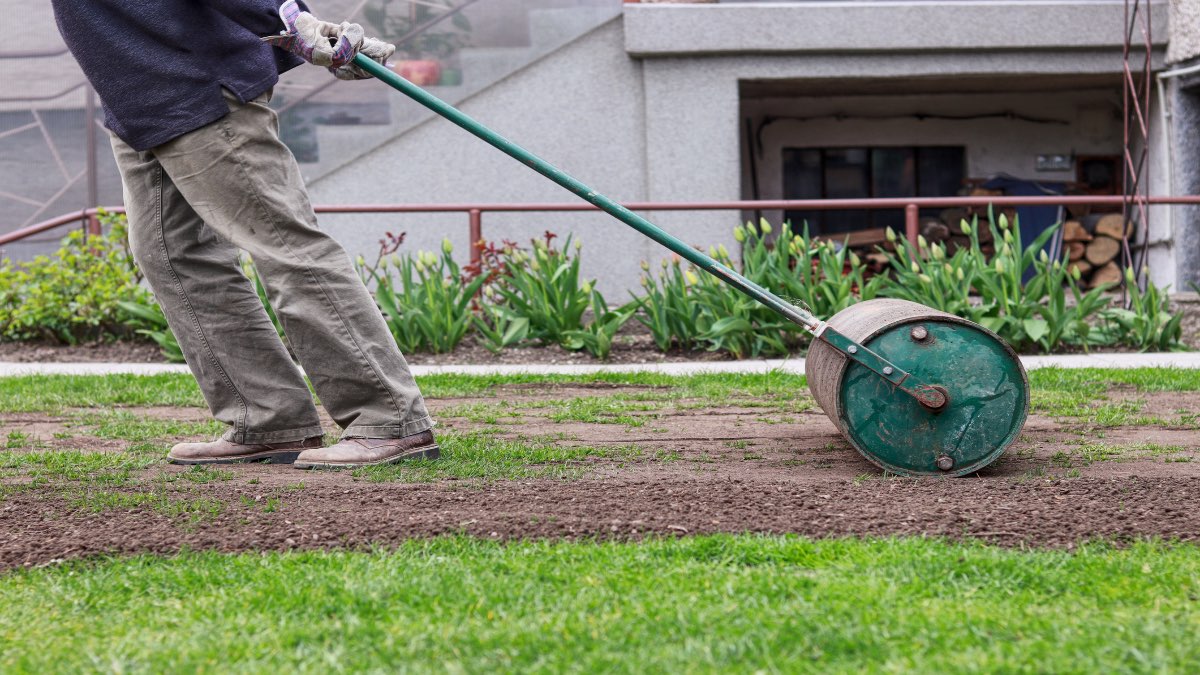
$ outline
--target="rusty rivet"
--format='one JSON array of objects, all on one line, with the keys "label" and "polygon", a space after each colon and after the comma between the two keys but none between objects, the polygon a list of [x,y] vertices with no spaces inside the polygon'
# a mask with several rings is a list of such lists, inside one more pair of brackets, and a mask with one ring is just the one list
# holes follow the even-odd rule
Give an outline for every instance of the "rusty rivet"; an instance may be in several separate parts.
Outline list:
[{"label": "rusty rivet", "polygon": [[909,333],[914,341],[924,341],[928,336],[928,330],[923,326],[914,326]]},{"label": "rusty rivet", "polygon": [[943,471],[948,471],[954,467],[954,459],[947,455],[941,455],[936,459],[936,464],[939,469]]}]

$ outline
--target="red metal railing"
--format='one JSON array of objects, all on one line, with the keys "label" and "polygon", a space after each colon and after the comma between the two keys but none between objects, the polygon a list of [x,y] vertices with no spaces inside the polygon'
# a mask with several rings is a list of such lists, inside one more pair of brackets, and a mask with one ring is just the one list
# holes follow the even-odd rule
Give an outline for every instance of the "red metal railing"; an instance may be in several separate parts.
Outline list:
[{"label": "red metal railing", "polygon": [[[905,214],[905,236],[915,244],[918,233],[920,210],[928,208],[1046,206],[1123,206],[1124,196],[992,196],[988,197],[944,197],[802,200],[754,200],[699,202],[631,202],[624,205],[633,211],[742,211],[765,210],[902,210]],[[483,238],[483,214],[490,212],[576,212],[599,211],[594,205],[584,202],[568,203],[392,204],[316,205],[315,210],[320,214],[441,213],[465,213],[468,217],[469,241],[476,242]],[[85,209],[35,224],[0,236],[1,246],[68,224],[83,222],[90,233],[98,233],[100,226],[97,215],[101,209]],[[1186,196],[1154,196],[1147,198],[1147,203],[1154,205],[1200,205],[1200,195]],[[110,207],[102,210],[122,214],[122,207]],[[478,251],[472,249],[472,262],[477,262]]]}]

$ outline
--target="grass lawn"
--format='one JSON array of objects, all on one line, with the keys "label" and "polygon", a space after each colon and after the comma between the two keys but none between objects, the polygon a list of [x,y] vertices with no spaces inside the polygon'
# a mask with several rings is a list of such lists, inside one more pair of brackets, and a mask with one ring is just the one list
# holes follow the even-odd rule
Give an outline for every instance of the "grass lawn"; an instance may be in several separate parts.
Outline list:
[{"label": "grass lawn", "polygon": [[[1200,650],[1200,546],[1143,542],[1121,549],[1095,543],[1075,551],[1023,550],[918,538],[870,540],[723,535],[627,543],[490,541],[467,538],[410,541],[393,550],[238,554],[199,553],[93,560],[0,574],[0,672],[141,671],[678,672],[1198,672]],[[142,478],[142,471],[159,462],[171,435],[216,432],[213,423],[138,418],[118,406],[203,406],[189,375],[0,378],[0,411],[61,414],[77,425],[42,447],[11,433],[0,452],[0,477],[29,480],[11,489],[57,490],[81,510],[151,508],[197,520],[224,507],[206,498],[180,500],[170,485],[234,480],[236,472],[220,467]],[[568,420],[630,426],[628,415],[678,401],[720,403],[735,400],[785,413],[812,405],[803,377],[772,373],[760,375],[611,374],[563,377],[435,375],[419,380],[428,397],[496,397],[498,386],[605,383],[643,386],[645,390],[613,394],[600,387],[550,409]],[[368,481],[568,477],[570,462],[594,455],[634,460],[646,451],[636,445],[593,447],[558,444],[553,437],[497,442],[486,430],[444,435],[450,461],[359,471]],[[1138,392],[1200,390],[1200,371],[1043,369],[1030,373],[1035,411],[1101,425],[1134,419],[1139,411],[1106,400],[1113,385]],[[1168,445],[1121,448],[1096,443],[1058,461],[1064,465],[1103,460],[1118,452],[1169,453]],[[125,443],[123,448],[99,453],[69,445],[74,432]],[[490,424],[504,421],[504,406],[471,403],[459,413]]]},{"label": "grass lawn", "polygon": [[1191,672],[1200,660],[1200,548],[1142,543],[1121,551],[1097,545],[1074,552],[1023,551],[923,539],[810,541],[791,537],[721,536],[633,543],[489,542],[463,538],[410,542],[393,551],[136,557],[7,574],[0,578],[0,669],[11,673],[80,670],[174,672],[227,671],[616,672]]}]

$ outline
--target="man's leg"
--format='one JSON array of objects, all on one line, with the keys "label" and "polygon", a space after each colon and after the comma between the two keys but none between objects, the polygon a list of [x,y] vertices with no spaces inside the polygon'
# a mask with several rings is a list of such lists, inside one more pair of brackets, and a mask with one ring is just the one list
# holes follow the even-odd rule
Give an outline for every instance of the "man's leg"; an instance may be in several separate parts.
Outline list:
[{"label": "man's leg", "polygon": [[291,343],[322,402],[348,438],[396,439],[422,434],[433,426],[414,380],[380,312],[341,246],[318,228],[295,158],[278,138],[278,119],[266,104],[267,96],[243,105],[227,93],[231,112],[227,117],[152,150],[185,199],[212,229],[252,256]]},{"label": "man's leg", "polygon": [[114,136],[113,148],[124,183],[131,249],[157,299],[215,418],[231,426],[222,440],[204,455],[204,448],[189,447],[201,454],[174,459],[226,461],[246,453],[259,460],[287,452],[272,452],[272,448],[232,447],[238,445],[284,446],[322,435],[320,421],[309,390],[280,340],[249,280],[242,274],[237,249],[207,226],[185,200],[151,152],[137,152]]}]

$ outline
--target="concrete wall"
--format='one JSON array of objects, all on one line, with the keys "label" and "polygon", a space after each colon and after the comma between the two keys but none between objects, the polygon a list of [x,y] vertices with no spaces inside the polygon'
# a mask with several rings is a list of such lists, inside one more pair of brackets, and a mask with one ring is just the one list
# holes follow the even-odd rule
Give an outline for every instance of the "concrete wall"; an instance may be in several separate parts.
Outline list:
[{"label": "concrete wall", "polygon": [[[644,104],[641,65],[624,54],[621,22],[616,20],[464,103],[463,110],[613,198],[626,202],[647,199]],[[313,199],[321,203],[375,202],[404,203],[453,202],[571,202],[578,198],[439,117],[310,185]],[[657,260],[661,248],[612,218],[596,214],[486,214],[484,222],[484,237],[496,241],[508,239],[524,242],[550,228],[562,236],[572,233],[582,242],[586,275],[603,278],[601,288],[614,303],[624,300],[624,289],[638,282],[640,260]],[[465,215],[324,217],[321,223],[356,253],[371,254],[384,230],[409,232],[407,249],[435,250],[443,237],[450,237],[461,259],[466,260],[468,245]],[[689,241],[708,244],[713,233],[688,229],[686,218],[673,231]]]},{"label": "concrete wall", "polygon": [[1180,62],[1200,56],[1200,0],[1171,0],[1170,7],[1170,43],[1167,55],[1167,60],[1172,63]]},{"label": "concrete wall", "polygon": [[[921,0],[886,2],[864,2],[852,0],[828,0],[809,2],[704,5],[656,4],[633,5],[627,8],[627,50],[637,57],[788,53],[935,52],[995,50],[1008,51],[1042,49],[1057,51],[1107,49],[1121,42],[1125,0]],[[1167,0],[1150,0],[1156,26],[1167,26]],[[1165,31],[1157,42],[1165,44]]]}]

